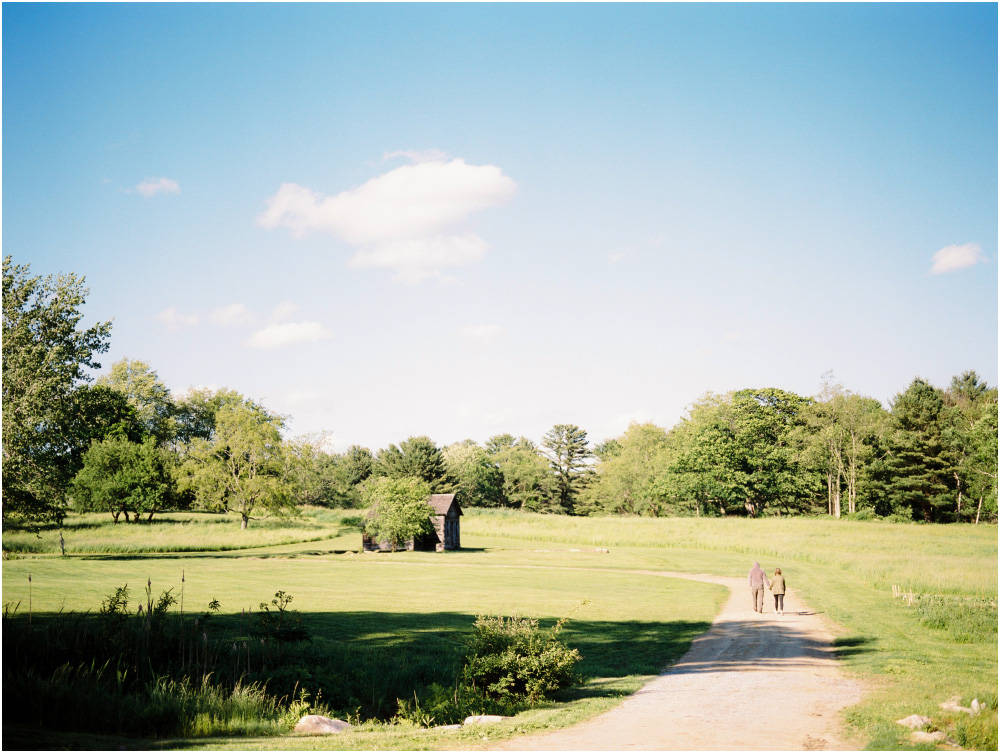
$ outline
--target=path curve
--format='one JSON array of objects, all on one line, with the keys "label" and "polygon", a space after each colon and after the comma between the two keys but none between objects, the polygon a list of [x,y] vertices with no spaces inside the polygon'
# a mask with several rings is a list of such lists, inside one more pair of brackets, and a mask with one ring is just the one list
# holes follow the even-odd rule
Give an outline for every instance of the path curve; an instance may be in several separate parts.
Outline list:
[{"label": "path curve", "polygon": [[511,750],[847,750],[853,747],[838,735],[840,710],[861,700],[862,684],[846,677],[837,664],[832,646],[833,637],[820,615],[807,608],[793,589],[785,597],[785,615],[774,614],[773,599],[766,591],[765,614],[754,613],[746,580],[741,578],[661,572],[639,571],[645,574],[715,583],[730,587],[731,595],[707,632],[694,640],[688,652],[674,665],[615,708],[581,724],[554,732],[508,739],[494,749]]}]

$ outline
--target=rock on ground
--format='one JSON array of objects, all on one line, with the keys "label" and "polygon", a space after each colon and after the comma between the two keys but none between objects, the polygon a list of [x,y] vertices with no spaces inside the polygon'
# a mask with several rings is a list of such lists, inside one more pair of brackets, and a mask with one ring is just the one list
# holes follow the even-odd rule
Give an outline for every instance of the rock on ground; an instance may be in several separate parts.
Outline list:
[{"label": "rock on ground", "polygon": [[919,728],[924,726],[931,722],[930,718],[921,715],[913,714],[913,715],[897,721],[897,724],[913,729]]},{"label": "rock on ground", "polygon": [[345,721],[333,719],[318,715],[308,715],[301,718],[294,728],[294,732],[300,732],[312,734],[336,734],[353,727]]},{"label": "rock on ground", "polygon": [[916,731],[911,733],[910,738],[914,743],[930,743],[951,742],[943,731],[930,732]]}]

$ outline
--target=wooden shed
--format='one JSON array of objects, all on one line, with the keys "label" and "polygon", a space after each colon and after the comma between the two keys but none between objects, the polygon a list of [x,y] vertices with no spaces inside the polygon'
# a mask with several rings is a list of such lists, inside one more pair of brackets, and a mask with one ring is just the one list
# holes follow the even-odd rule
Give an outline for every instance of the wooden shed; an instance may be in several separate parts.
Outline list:
[{"label": "wooden shed", "polygon": [[[433,532],[405,542],[401,549],[413,551],[434,551],[455,550],[460,548],[460,517],[462,513],[460,506],[455,499],[455,494],[433,494],[427,500],[434,513],[430,516]],[[389,542],[377,542],[367,535],[363,533],[363,549],[368,552],[392,550]]]}]

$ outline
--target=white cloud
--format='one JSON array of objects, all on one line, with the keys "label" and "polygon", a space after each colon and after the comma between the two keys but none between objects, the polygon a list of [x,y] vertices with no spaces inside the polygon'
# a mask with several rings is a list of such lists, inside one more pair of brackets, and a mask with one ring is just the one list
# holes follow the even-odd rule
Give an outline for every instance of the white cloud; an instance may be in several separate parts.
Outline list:
[{"label": "white cloud", "polygon": [[432,277],[441,275],[440,269],[465,266],[481,260],[488,249],[486,242],[474,235],[461,236],[442,236],[427,238],[400,239],[362,248],[347,262],[351,268],[382,268],[395,271],[394,278],[406,284],[415,284]]},{"label": "white cloud", "polygon": [[197,326],[199,322],[199,318],[197,314],[182,314],[174,307],[169,307],[155,316],[155,320],[165,324],[169,331],[177,331],[186,327],[192,327]]},{"label": "white cloud", "polygon": [[304,187],[286,182],[268,202],[268,208],[259,218],[259,225],[268,228],[286,227],[299,236],[314,232],[325,232],[355,245],[359,245],[433,235],[463,219],[473,212],[500,205],[511,198],[517,185],[493,165],[475,166],[456,159],[449,162],[434,161],[402,166],[371,180],[359,187],[325,198]]},{"label": "white cloud", "polygon": [[249,347],[260,349],[272,349],[295,344],[315,342],[328,338],[333,334],[318,322],[299,322],[291,323],[270,325],[252,334],[246,342]]},{"label": "white cloud", "polygon": [[241,303],[235,303],[213,310],[209,316],[212,322],[217,325],[223,327],[231,327],[244,326],[253,322],[254,316],[247,306]]},{"label": "white cloud", "polygon": [[160,193],[167,193],[180,194],[180,189],[179,185],[176,181],[166,178],[147,178],[136,186],[134,190],[147,198],[148,198]]},{"label": "white cloud", "polygon": [[286,227],[296,238],[314,233],[325,233],[360,248],[350,262],[351,267],[377,267],[395,270],[397,279],[412,283],[440,274],[442,269],[481,261],[489,245],[473,234],[457,235],[450,230],[475,212],[502,205],[513,196],[517,184],[494,165],[470,165],[460,159],[447,160],[438,152],[392,152],[385,157],[404,155],[416,162],[396,168],[354,188],[328,198],[300,185],[285,183],[268,201],[267,209],[258,217],[258,225],[271,229]]},{"label": "white cloud", "polygon": [[954,245],[943,248],[936,252],[932,258],[933,263],[930,274],[941,274],[969,267],[987,260],[977,244],[969,243],[962,245]]},{"label": "white cloud", "polygon": [[490,324],[481,324],[479,325],[468,325],[461,328],[460,332],[463,337],[475,340],[490,340],[502,334],[504,330],[501,326]]}]

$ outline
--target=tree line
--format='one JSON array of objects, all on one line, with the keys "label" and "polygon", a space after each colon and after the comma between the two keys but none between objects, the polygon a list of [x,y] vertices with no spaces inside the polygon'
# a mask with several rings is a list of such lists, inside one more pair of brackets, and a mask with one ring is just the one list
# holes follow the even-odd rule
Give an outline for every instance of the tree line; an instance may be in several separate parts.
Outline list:
[{"label": "tree line", "polygon": [[60,521],[67,509],[108,512],[117,520],[138,521],[166,510],[193,509],[238,513],[244,529],[258,515],[291,513],[301,504],[366,508],[378,499],[381,479],[415,480],[430,493],[457,493],[460,504],[578,515],[722,515],[821,514],[943,522],[997,519],[997,392],[972,371],[961,374],[944,390],[917,378],[885,408],[876,400],[850,392],[827,375],[820,394],[811,398],[772,388],[704,395],[672,429],[635,422],[620,436],[592,446],[584,430],[573,424],[556,424],[539,441],[501,433],[480,444],[470,439],[442,447],[426,436],[412,437],[375,451],[356,445],[341,453],[330,452],[325,433],[287,439],[285,418],[231,389],[196,390],[173,396],[148,363],[124,358],[94,382],[88,371],[101,368],[96,358],[108,349],[110,322],[82,329],[83,279],[71,274],[38,278],[6,256],[3,263],[3,522],[35,525]]}]

